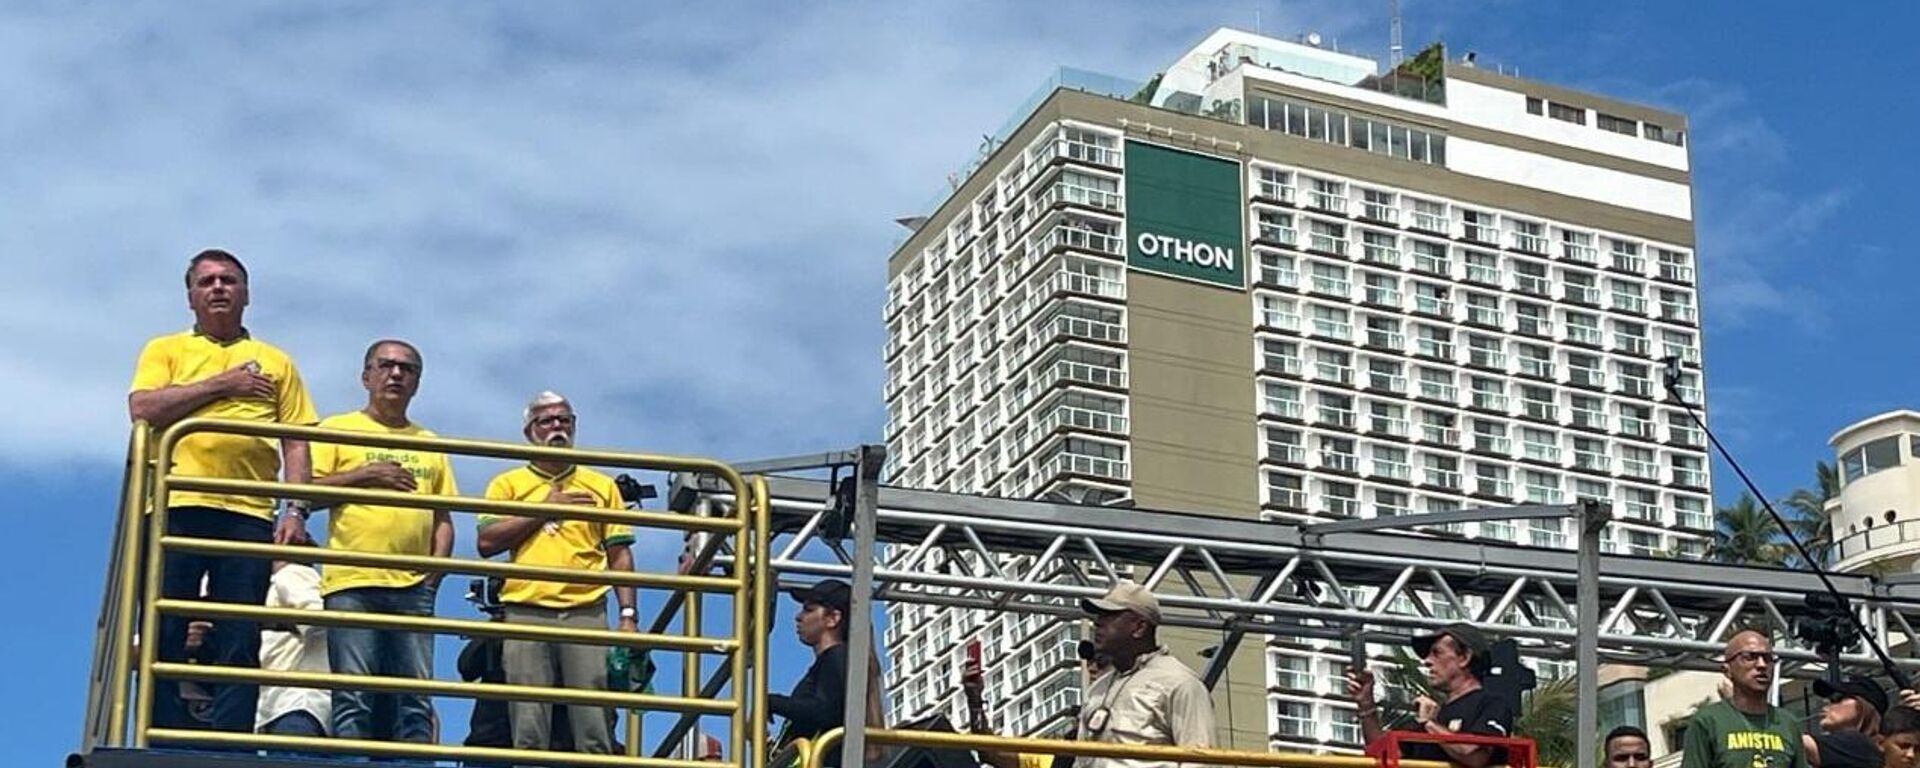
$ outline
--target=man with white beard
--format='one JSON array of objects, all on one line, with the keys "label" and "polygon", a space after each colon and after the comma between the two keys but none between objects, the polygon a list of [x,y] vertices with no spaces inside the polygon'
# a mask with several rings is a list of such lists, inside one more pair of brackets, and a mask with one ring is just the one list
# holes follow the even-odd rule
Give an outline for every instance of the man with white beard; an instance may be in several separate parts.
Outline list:
[{"label": "man with white beard", "polygon": [[[513,563],[551,567],[632,570],[632,527],[613,523],[487,514],[480,517],[477,549],[484,558],[508,551]],[[495,477],[487,488],[487,499],[581,505],[616,510],[624,508],[614,479],[592,469],[555,461],[535,461]],[[590,645],[508,639],[503,642],[502,659],[507,683],[604,691],[608,687],[606,649]],[[603,630],[607,628],[606,586],[507,578],[500,596],[507,622]],[[524,411],[523,434],[534,444],[564,448],[573,446],[577,420],[569,401],[549,390],[536,396]],[[508,704],[515,749],[546,750],[550,744],[551,704],[515,701]],[[582,753],[611,754],[613,741],[603,708],[567,705],[574,749]],[[618,624],[621,631],[638,631],[634,588],[623,586],[611,588],[619,604]]]}]

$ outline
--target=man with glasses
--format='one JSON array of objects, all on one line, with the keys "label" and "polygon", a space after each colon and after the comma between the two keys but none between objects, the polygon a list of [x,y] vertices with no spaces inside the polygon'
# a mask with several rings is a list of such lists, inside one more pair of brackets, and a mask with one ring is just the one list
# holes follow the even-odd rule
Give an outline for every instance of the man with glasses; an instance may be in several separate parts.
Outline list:
[{"label": "man with glasses", "polygon": [[[507,552],[515,564],[587,570],[632,571],[632,527],[622,524],[541,516],[485,515],[480,516],[477,550],[484,558]],[[499,593],[506,622],[603,631],[607,629],[606,585],[508,578]],[[615,480],[602,473],[562,461],[538,460],[495,477],[486,491],[487,499],[577,505],[610,510],[624,509]],[[502,643],[502,664],[509,684],[606,690],[608,680],[606,647],[508,638]],[[577,420],[568,399],[548,390],[537,395],[523,411],[523,434],[533,444],[558,448],[573,447]],[[546,750],[552,746],[552,704],[514,700],[508,705],[515,749]],[[608,715],[601,707],[566,705],[574,752],[610,755],[613,745]],[[630,586],[611,587],[619,605],[618,624],[620,631],[637,632],[635,589]]]},{"label": "man with glasses", "polygon": [[[1157,641],[1157,628],[1162,619],[1157,597],[1147,588],[1130,580],[1116,583],[1101,599],[1081,600],[1083,610],[1093,618],[1094,656],[1107,662],[1111,670],[1089,684],[1077,722],[1078,740],[1119,744],[1168,745],[1191,748],[1212,748],[1216,722],[1210,694],[1198,676]],[[1174,768],[1174,762],[1138,759],[1085,758],[1084,768]]]},{"label": "man with glasses", "polygon": [[1636,726],[1624,725],[1610,731],[1604,741],[1603,752],[1608,768],[1651,768],[1651,750],[1650,743],[1644,731]]},{"label": "man with glasses", "polygon": [[[454,474],[446,454],[415,450],[315,442],[313,452],[315,484],[443,496],[459,495]],[[350,503],[336,506],[329,515],[327,548],[335,550],[449,558],[455,536],[448,509]],[[435,434],[411,421],[407,412],[421,382],[422,358],[417,348],[405,341],[386,339],[372,343],[364,354],[361,381],[368,394],[366,405],[359,410],[330,417],[319,423],[324,428],[381,435],[431,437]],[[434,614],[435,596],[443,574],[404,569],[330,564],[323,568],[321,587],[326,610],[427,617]],[[328,632],[328,659],[335,674],[432,678],[432,633],[336,626]],[[332,693],[332,735],[342,738],[432,743],[433,713],[430,698],[416,694],[381,694],[339,688]]]},{"label": "man with glasses", "polygon": [[1729,697],[1700,707],[1691,718],[1683,738],[1682,768],[1807,768],[1800,723],[1792,713],[1768,703],[1776,658],[1770,637],[1757,629],[1743,629],[1734,634],[1726,643],[1723,670],[1729,685]]}]

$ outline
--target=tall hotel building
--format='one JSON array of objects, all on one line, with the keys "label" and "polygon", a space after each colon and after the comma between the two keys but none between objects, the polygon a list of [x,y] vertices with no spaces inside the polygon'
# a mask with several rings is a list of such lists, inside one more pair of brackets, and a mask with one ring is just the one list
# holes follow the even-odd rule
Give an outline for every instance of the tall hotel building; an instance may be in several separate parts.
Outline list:
[{"label": "tall hotel building", "polygon": [[[1081,74],[1051,83],[890,258],[885,385],[891,485],[1018,498],[1061,498],[1286,522],[1385,516],[1591,497],[1610,500],[1618,518],[1602,546],[1622,555],[1701,557],[1711,526],[1704,436],[1667,398],[1662,359],[1682,361],[1677,395],[1703,408],[1687,125],[1683,115],[1453,62],[1436,46],[1389,70],[1356,56],[1223,28],[1137,91]],[[985,641],[993,718],[1002,732],[1063,733],[1078,702],[1077,623],[900,603],[889,608],[890,701],[895,718],[961,710],[954,670],[968,639]],[[1351,703],[1339,699],[1345,652],[1279,638],[1242,646],[1215,691],[1223,745],[1343,751],[1360,741]],[[1561,520],[1429,528],[1427,534],[1542,547],[1572,547],[1577,533]],[[1172,630],[1174,650],[1198,670],[1213,634]]]}]

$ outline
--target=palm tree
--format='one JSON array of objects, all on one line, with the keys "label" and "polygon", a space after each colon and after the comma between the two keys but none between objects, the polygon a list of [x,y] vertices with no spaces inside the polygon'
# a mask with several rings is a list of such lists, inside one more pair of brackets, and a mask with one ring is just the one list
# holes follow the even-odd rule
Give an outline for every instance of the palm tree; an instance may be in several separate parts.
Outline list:
[{"label": "palm tree", "polygon": [[1743,493],[1735,504],[1717,509],[1715,539],[1710,547],[1710,557],[1720,562],[1735,564],[1779,566],[1785,562],[1790,548],[1782,543],[1779,526],[1750,494]]},{"label": "palm tree", "polygon": [[[1812,488],[1797,489],[1783,500],[1783,504],[1794,512],[1789,519],[1789,530],[1806,546],[1819,566],[1831,566],[1836,545],[1830,518],[1825,509],[1828,502],[1840,494],[1840,484],[1836,464],[1822,461],[1816,463],[1816,485]],[[1796,553],[1792,559],[1796,566],[1807,568]]]},{"label": "palm tree", "polygon": [[1535,740],[1539,765],[1557,768],[1570,768],[1577,763],[1577,677],[1564,677],[1539,683],[1534,689],[1525,693],[1514,723],[1514,734]]}]

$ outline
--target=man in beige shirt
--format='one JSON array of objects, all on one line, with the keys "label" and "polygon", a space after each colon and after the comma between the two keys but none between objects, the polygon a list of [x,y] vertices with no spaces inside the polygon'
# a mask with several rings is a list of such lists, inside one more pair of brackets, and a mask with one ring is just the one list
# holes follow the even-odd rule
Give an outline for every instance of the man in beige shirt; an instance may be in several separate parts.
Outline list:
[{"label": "man in beige shirt", "polygon": [[[1093,640],[1095,653],[1111,664],[1111,671],[1090,683],[1078,721],[1079,740],[1107,743],[1212,748],[1215,722],[1210,694],[1198,676],[1157,642],[1157,628],[1162,619],[1157,598],[1148,589],[1129,580],[1116,583],[1102,599],[1082,600],[1082,607],[1094,620]],[[1076,761],[1076,768],[1174,768],[1172,761],[1098,758]]]}]

